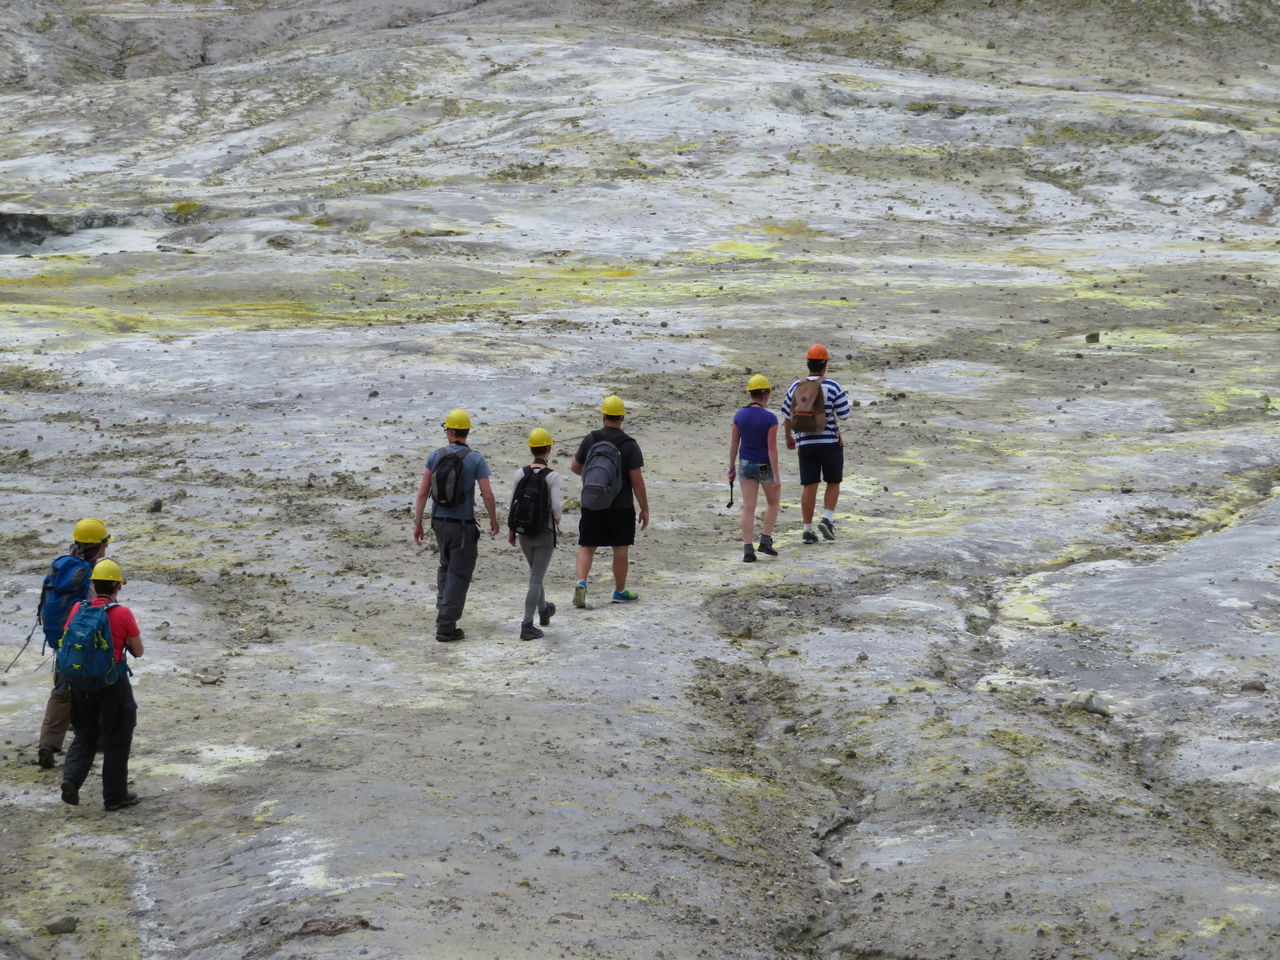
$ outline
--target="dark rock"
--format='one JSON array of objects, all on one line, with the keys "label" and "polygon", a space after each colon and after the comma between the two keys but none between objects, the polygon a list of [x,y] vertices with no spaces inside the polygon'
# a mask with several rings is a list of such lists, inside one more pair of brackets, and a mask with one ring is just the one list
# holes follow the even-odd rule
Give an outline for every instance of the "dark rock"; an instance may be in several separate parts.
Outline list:
[{"label": "dark rock", "polygon": [[75,932],[78,926],[78,918],[71,916],[62,916],[46,924],[45,929],[50,935],[60,935]]}]

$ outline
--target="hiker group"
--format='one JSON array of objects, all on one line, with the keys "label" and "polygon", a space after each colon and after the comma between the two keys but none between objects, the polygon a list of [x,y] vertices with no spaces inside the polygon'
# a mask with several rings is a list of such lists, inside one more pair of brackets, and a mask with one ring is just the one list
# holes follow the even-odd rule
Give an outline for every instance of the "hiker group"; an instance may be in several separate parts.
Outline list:
[{"label": "hiker group", "polygon": [[[495,537],[500,530],[487,460],[467,444],[472,419],[463,409],[453,409],[442,423],[447,444],[432,451],[427,459],[415,499],[413,537],[416,544],[424,542],[424,512],[430,500],[430,520],[438,555],[435,637],[440,642],[460,641],[466,635],[459,625],[478,554],[480,532],[475,517],[475,491],[478,487],[489,517],[490,535]],[[611,395],[601,405],[602,426],[583,437],[569,469],[582,477],[582,484],[574,606],[586,607],[588,579],[596,550],[603,546],[612,549],[613,603],[636,603],[638,595],[626,587],[630,547],[634,542],[637,520],[642,531],[649,524],[648,500],[642,472],[643,457],[638,443],[621,429],[627,412],[623,400]],[[508,517],[508,541],[520,547],[531,569],[519,635],[522,640],[539,639],[557,610],[546,598],[543,582],[558,538],[562,514],[561,475],[546,463],[554,442],[549,430],[536,426],[527,437],[532,462],[516,470]]]},{"label": "hiker group", "polygon": [[38,742],[37,761],[41,768],[54,769],[69,726],[75,731],[63,765],[61,797],[68,805],[80,803],[79,791],[88,777],[96,752],[102,752],[102,794],[105,810],[116,811],[136,805],[139,797],[128,790],[128,764],[137,714],[125,653],[141,658],[144,648],[135,616],[117,600],[125,581],[118,563],[105,557],[111,538],[102,519],[84,517],[74,525],[70,550],[53,561],[43,583],[36,623],[43,628],[45,645],[55,652],[53,687],[47,702]]},{"label": "hiker group", "polygon": [[[487,460],[467,444],[472,422],[465,410],[453,409],[442,422],[446,443],[428,455],[414,503],[413,540],[423,544],[428,504],[438,556],[435,637],[440,642],[460,641],[466,634],[459,625],[477,559],[480,534],[475,512],[475,492],[478,488],[488,514],[490,537],[500,530]],[[601,425],[580,440],[569,469],[582,478],[573,606],[586,608],[590,573],[597,548],[611,548],[614,603],[635,603],[640,597],[627,586],[630,547],[650,520],[640,445],[622,429],[627,407],[617,395],[607,397],[600,407]],[[835,514],[843,471],[843,443],[838,422],[848,418],[851,404],[842,386],[826,376],[830,354],[823,344],[814,344],[806,354],[807,374],[790,385],[781,407],[786,447],[798,451],[803,544],[835,539]],[[561,475],[547,465],[554,438],[540,425],[528,435],[531,462],[515,470],[508,516],[508,541],[520,548],[530,567],[519,633],[520,640],[541,639],[557,608],[546,596],[544,581],[559,535],[563,509]],[[768,409],[773,388],[765,374],[754,374],[745,386],[751,401],[735,413],[730,431],[728,479],[742,490],[741,532],[744,562],[756,562],[758,552],[777,557],[773,534],[780,504],[781,478],[777,449],[778,417]],[[758,547],[754,540],[755,514],[761,489],[767,502]],[[825,484],[822,515],[814,524],[819,484]]]}]

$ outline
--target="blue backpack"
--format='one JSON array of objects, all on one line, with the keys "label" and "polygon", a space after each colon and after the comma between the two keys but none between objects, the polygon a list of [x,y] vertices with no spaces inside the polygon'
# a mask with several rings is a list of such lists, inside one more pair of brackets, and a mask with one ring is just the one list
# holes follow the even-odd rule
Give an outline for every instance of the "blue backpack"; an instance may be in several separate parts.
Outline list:
[{"label": "blue backpack", "polygon": [[65,555],[57,558],[51,563],[49,571],[44,580],[36,618],[43,625],[46,645],[56,650],[70,610],[76,602],[89,599],[93,594],[90,588],[91,562],[75,556]]},{"label": "blue backpack", "polygon": [[65,686],[74,691],[96,691],[115,683],[122,668],[127,671],[127,666],[116,661],[108,611],[119,604],[112,601],[99,606],[84,602],[80,606],[61,639],[56,658],[56,672]]}]

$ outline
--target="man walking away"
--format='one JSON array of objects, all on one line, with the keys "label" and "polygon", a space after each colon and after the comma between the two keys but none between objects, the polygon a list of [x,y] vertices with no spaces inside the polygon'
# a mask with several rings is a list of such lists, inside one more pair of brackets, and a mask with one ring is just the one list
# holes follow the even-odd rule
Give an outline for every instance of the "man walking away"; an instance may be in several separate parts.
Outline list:
[{"label": "man walking away", "polygon": [[[105,556],[111,537],[103,521],[97,518],[85,517],[76,523],[73,530],[73,540],[69,553],[53,560],[43,585],[37,616],[43,627],[46,647],[56,652],[71,609],[76,602],[92,599],[91,575],[94,564]],[[37,762],[42,769],[51,769],[56,765],[55,754],[61,752],[70,720],[71,694],[54,669],[52,689],[47,702],[38,742]]]},{"label": "man walking away", "polygon": [[635,505],[638,501],[640,530],[646,529],[649,522],[647,494],[642,474],[643,457],[638,443],[621,429],[627,411],[623,402],[617,395],[611,395],[601,404],[602,427],[588,434],[581,443],[570,466],[572,472],[582,477],[582,507],[579,525],[579,548],[576,566],[577,581],[573,598],[575,607],[585,608],[588,579],[596,548],[609,546],[613,553],[612,569],[615,587],[611,602],[630,603],[640,599],[636,593],[626,588],[630,547],[634,542],[636,523]]},{"label": "man walking away", "polygon": [[518,468],[514,476],[512,502],[508,512],[509,542],[514,546],[518,543],[530,567],[529,587],[526,593],[520,633],[520,640],[540,639],[544,633],[532,622],[536,612],[541,626],[548,626],[556,610],[555,604],[545,599],[543,582],[555,548],[561,516],[561,475],[549,467],[547,462],[553,443],[550,431],[538,426],[529,433],[528,443],[533,460],[531,464]]},{"label": "man walking away", "polygon": [[440,642],[461,641],[466,634],[457,624],[462,614],[478,554],[479,530],[475,519],[474,489],[478,485],[489,516],[491,538],[499,532],[496,505],[489,478],[490,471],[484,456],[468,447],[467,438],[472,426],[470,416],[460,408],[448,412],[443,424],[447,444],[435,450],[428,456],[415,501],[413,539],[419,546],[425,537],[422,520],[428,498],[432,500],[431,525],[438,547],[436,640]]},{"label": "man walking away", "polygon": [[823,344],[814,344],[807,352],[808,376],[792,384],[780,409],[784,418],[786,447],[798,451],[804,544],[813,544],[819,541],[813,522],[819,480],[825,483],[823,516],[817,525],[824,539],[835,540],[834,513],[838,502],[843,466],[843,440],[839,431],[838,420],[849,419],[850,404],[844,388],[826,376],[829,360],[828,350]]}]

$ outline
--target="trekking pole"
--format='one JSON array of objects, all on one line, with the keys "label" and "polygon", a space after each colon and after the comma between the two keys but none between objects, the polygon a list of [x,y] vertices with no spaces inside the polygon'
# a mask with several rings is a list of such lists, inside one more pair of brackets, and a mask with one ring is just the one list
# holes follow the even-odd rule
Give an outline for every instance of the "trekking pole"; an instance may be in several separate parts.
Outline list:
[{"label": "trekking pole", "polygon": [[37,620],[28,635],[18,653],[3,672],[8,673],[16,663],[28,646],[36,628],[39,624],[39,620]]},{"label": "trekking pole", "polygon": [[730,498],[725,508],[732,508],[734,505],[734,493],[735,487],[733,478],[729,480],[730,486]]}]

